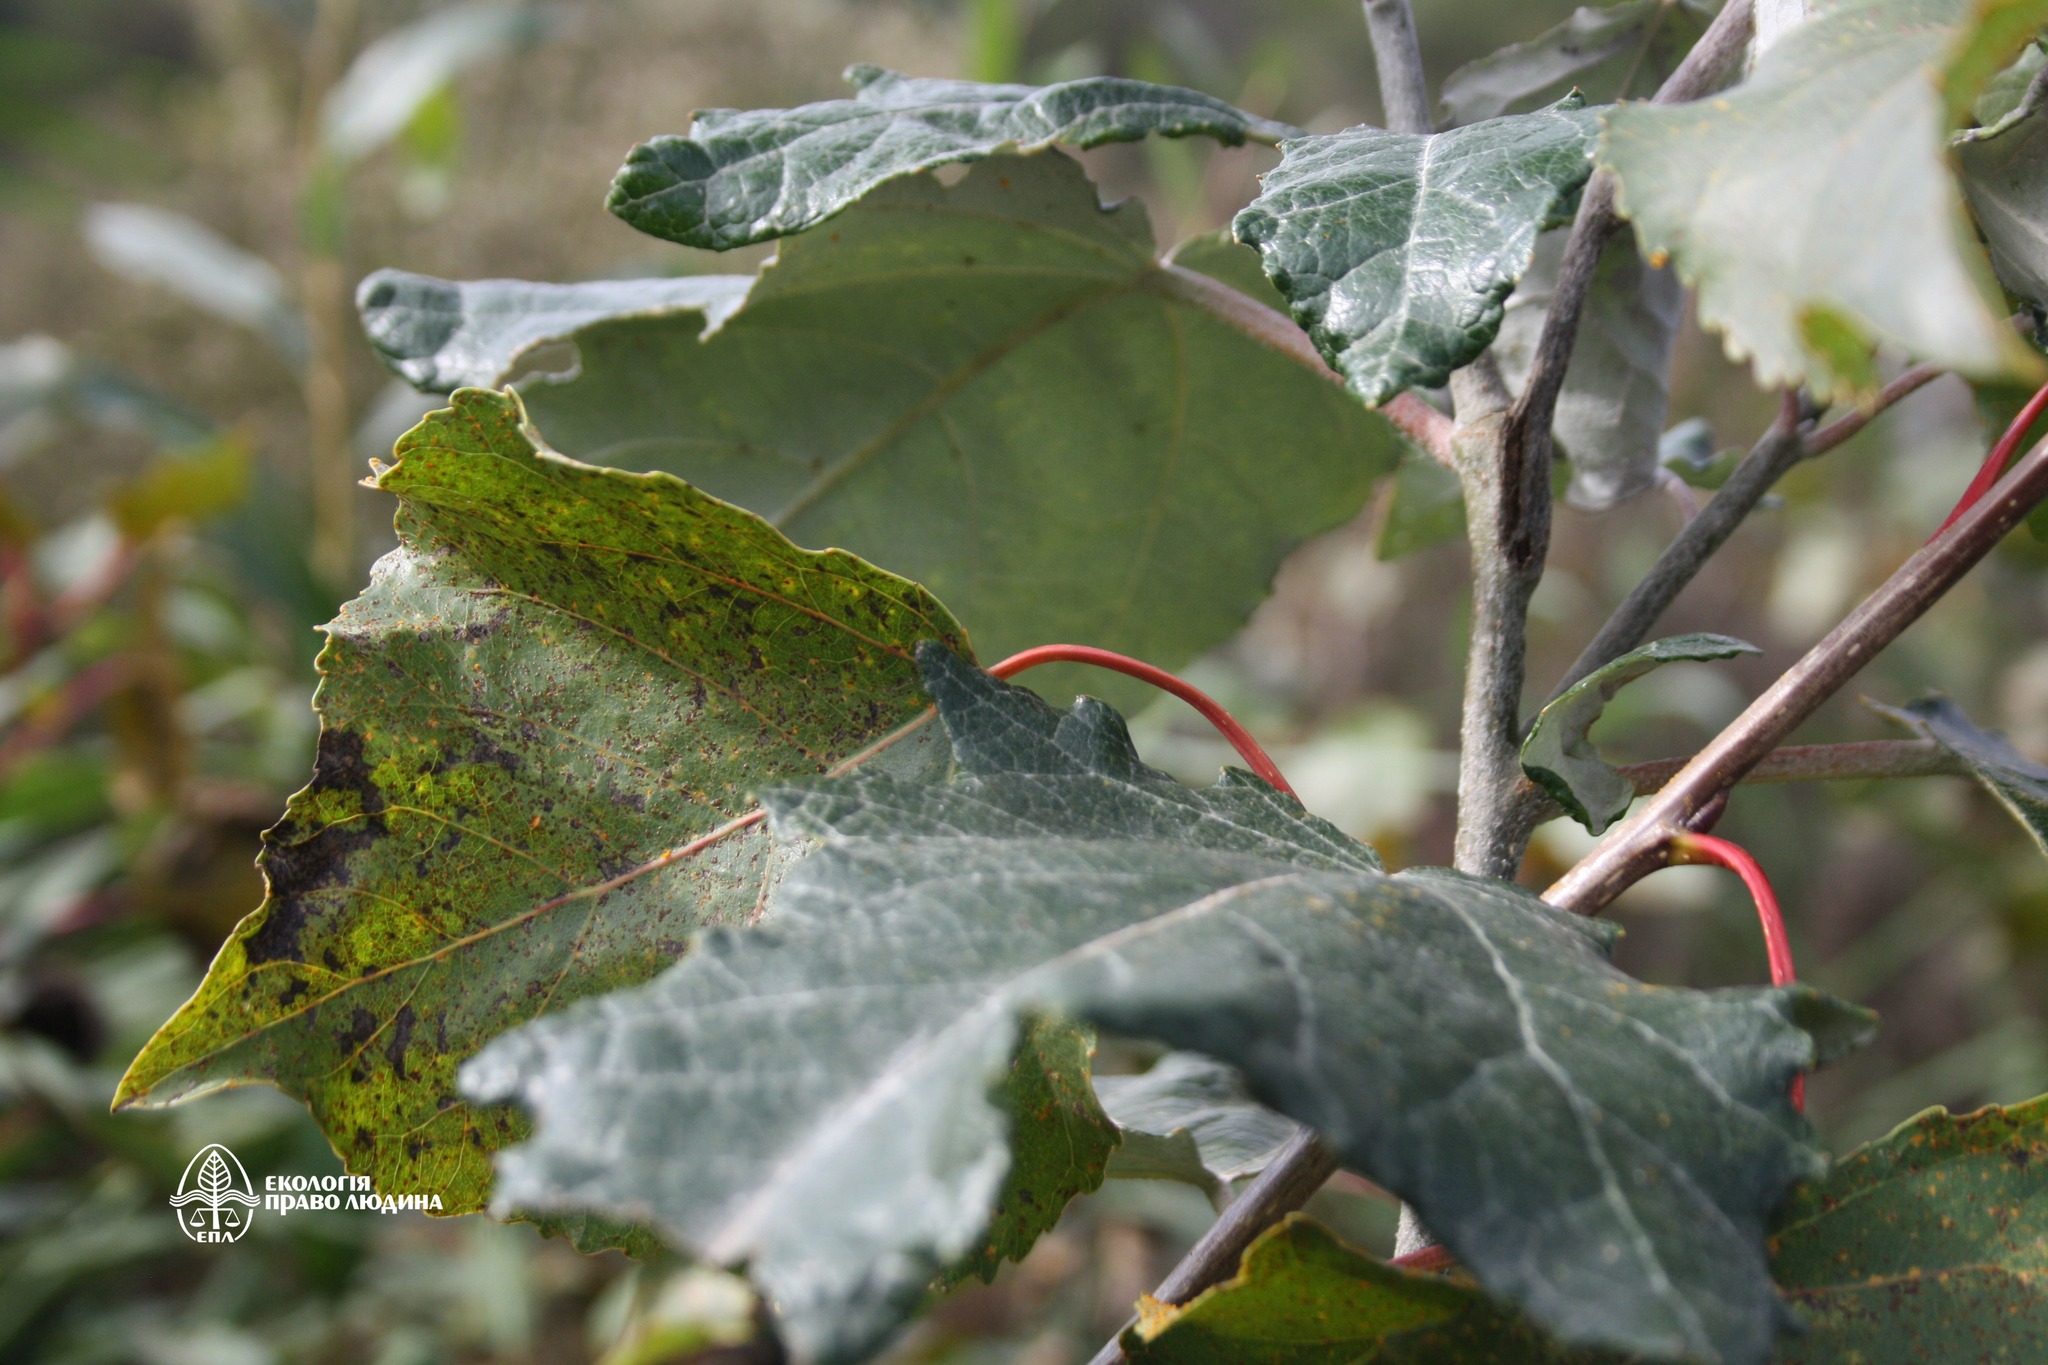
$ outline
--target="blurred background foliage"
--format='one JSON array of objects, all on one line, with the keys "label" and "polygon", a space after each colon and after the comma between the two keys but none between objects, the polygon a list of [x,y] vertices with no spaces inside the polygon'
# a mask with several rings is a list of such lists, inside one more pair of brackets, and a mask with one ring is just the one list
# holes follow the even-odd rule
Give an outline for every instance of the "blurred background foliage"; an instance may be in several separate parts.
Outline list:
[{"label": "blurred background foliage", "polygon": [[[694,107],[787,105],[835,95],[844,63],[1033,83],[1102,72],[1187,84],[1318,131],[1378,118],[1365,33],[1354,0],[573,0],[545,5],[378,0],[0,0],[0,1355],[11,1360],[233,1363],[764,1359],[746,1287],[722,1274],[580,1256],[514,1225],[355,1213],[267,1215],[230,1247],[187,1243],[164,1202],[194,1150],[220,1140],[261,1177],[337,1169],[299,1106],[261,1089],[154,1114],[107,1114],[115,1077],[260,893],[255,840],[310,768],[315,631],[390,542],[388,507],[354,480],[427,405],[380,371],[352,321],[353,284],[373,267],[549,279],[745,268],[640,237],[601,211],[607,179],[633,141],[684,128]],[[1807,975],[1884,1013],[1880,1044],[1812,1086],[1814,1117],[1838,1147],[1873,1136],[1925,1105],[2014,1100],[2047,1090],[2048,865],[1974,786],[1940,780],[1741,789],[1724,824],[1777,878]],[[1424,474],[1294,557],[1251,628],[1194,673],[1261,733],[1311,805],[1405,864],[1448,861],[1465,586],[1456,510]],[[1623,692],[1601,727],[1604,749],[1632,761],[1695,747],[1919,542],[1966,479],[1986,441],[1970,393],[1943,380],[1791,478],[1663,623],[1749,637],[1760,658],[1669,668]],[[1081,1361],[1208,1220],[1202,1198],[1183,1188],[1122,1181],[1078,1206],[1023,1265],[942,1305],[897,1353],[903,1361]],[[1938,687],[2035,756],[2048,755],[2048,554],[2021,536],[1862,677],[1861,692],[1896,704]],[[1563,510],[1535,624],[1531,686],[1542,691],[1677,527],[1683,495],[1667,489],[1595,516]],[[1654,876],[1619,903],[1625,966],[1654,980],[1710,985],[1762,979],[1754,918],[1732,877],[1686,868]],[[1156,140],[1088,155],[1107,196],[1144,195],[1165,241],[1225,225],[1273,154]],[[1708,450],[1747,445],[1772,408],[1711,339],[1689,329],[1679,344],[1672,419],[1703,418]],[[1562,0],[1419,0],[1421,39],[1435,79],[1570,12]],[[1208,780],[1226,752],[1171,702],[1135,718],[1147,755],[1192,781]],[[1315,1211],[1367,1246],[1390,1236],[1391,1204],[1341,1176]],[[1539,835],[1525,879],[1539,886],[1578,856],[1586,837],[1562,822]],[[1884,726],[1849,695],[1801,738],[1877,737]]]}]

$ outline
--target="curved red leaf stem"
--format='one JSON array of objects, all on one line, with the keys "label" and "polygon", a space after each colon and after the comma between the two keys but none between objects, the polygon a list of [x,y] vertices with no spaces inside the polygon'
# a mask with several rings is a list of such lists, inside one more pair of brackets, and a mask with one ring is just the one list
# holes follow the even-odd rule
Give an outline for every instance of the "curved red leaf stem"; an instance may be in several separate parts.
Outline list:
[{"label": "curved red leaf stem", "polygon": [[1955,506],[1934,533],[1937,537],[1990,491],[2023,443],[2026,434],[2048,408],[2048,386],[2043,386],[2022,408],[1990,452]]},{"label": "curved red leaf stem", "polygon": [[[1782,913],[1768,878],[1753,856],[1734,842],[1708,834],[1680,833],[1670,841],[1671,862],[1681,865],[1715,865],[1736,872],[1753,898],[1763,932],[1773,986],[1792,985],[1797,976]],[[1791,1091],[1794,1107],[1804,1112],[1804,1076],[1795,1077]]]},{"label": "curved red leaf stem", "polygon": [[1048,644],[1023,651],[987,668],[989,673],[1004,680],[1032,667],[1057,662],[1079,663],[1105,668],[1144,681],[1182,700],[1203,715],[1237,751],[1253,772],[1299,803],[1299,797],[1263,748],[1220,703],[1181,679],[1161,669],[1113,651],[1082,645]]}]

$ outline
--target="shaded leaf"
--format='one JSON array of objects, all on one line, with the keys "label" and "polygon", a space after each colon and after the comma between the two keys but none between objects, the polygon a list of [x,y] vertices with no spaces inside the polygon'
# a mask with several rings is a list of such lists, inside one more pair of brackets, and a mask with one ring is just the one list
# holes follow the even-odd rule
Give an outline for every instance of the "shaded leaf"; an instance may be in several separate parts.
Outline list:
[{"label": "shaded leaf", "polygon": [[1107,1174],[1114,1178],[1153,1178],[1177,1180],[1216,1193],[1263,1170],[1297,1130],[1297,1124],[1253,1102],[1236,1072],[1194,1053],[1168,1053],[1141,1075],[1097,1077],[1094,1086],[1106,1114],[1122,1133],[1122,1141],[1110,1161]]},{"label": "shaded leaf", "polygon": [[1772,1271],[1809,1326],[1806,1335],[1789,1340],[1780,1358],[1788,1365],[1941,1365],[2032,1360],[2048,1337],[2048,1096],[1958,1117],[1933,1109],[1836,1162],[1824,1178],[1795,1192],[1772,1232]]},{"label": "shaded leaf", "polygon": [[756,519],[663,475],[632,476],[578,464],[535,447],[514,398],[471,389],[406,436],[377,484],[400,499],[400,548],[379,562],[370,585],[327,629],[318,702],[322,723],[315,774],[263,841],[267,900],[235,929],[197,992],[134,1060],[117,1102],[159,1104],[244,1082],[266,1081],[306,1101],[349,1168],[391,1193],[438,1192],[448,1212],[482,1205],[491,1150],[525,1131],[515,1111],[467,1104],[454,1091],[455,1066],[487,1039],[541,1012],[654,976],[708,923],[751,923],[781,864],[758,829],[742,831],[691,859],[635,871],[746,810],[761,784],[824,769],[920,714],[924,703],[909,647],[918,638],[963,638],[944,610],[923,591],[841,552],[801,552]]},{"label": "shaded leaf", "polygon": [[321,142],[323,150],[344,162],[356,161],[383,146],[407,128],[421,108],[466,69],[536,42],[553,24],[547,8],[524,0],[474,0],[442,8],[413,23],[389,32],[365,47],[328,93],[321,107]]},{"label": "shaded leaf", "polygon": [[1228,228],[1187,239],[1172,249],[1166,257],[1171,263],[1208,276],[1282,314],[1288,311],[1287,302],[1265,273],[1259,253],[1254,249],[1237,241]]},{"label": "shaded leaf", "polygon": [[1314,1222],[1296,1213],[1260,1236],[1246,1251],[1238,1274],[1180,1307],[1144,1302],[1136,1325],[1122,1340],[1132,1365],[1603,1365],[1623,1359],[1607,1353],[1564,1348],[1542,1336],[1523,1318],[1471,1288],[1436,1276],[1406,1273],[1346,1245]]},{"label": "shaded leaf", "polygon": [[[1596,268],[1553,419],[1554,437],[1571,464],[1567,500],[1585,510],[1605,510],[1644,491],[1654,483],[1658,462],[1658,444],[1668,412],[1672,350],[1683,309],[1683,288],[1672,270],[1653,267],[1640,256],[1631,237],[1620,235],[1608,245]],[[1532,263],[1507,301],[1496,349],[1504,379],[1519,394],[1537,348],[1569,233],[1562,228],[1539,237]]]},{"label": "shaded leaf", "polygon": [[1608,927],[1553,910],[1517,887],[1439,872],[1382,874],[1372,853],[1243,773],[1195,792],[1140,764],[1116,713],[1086,697],[1064,715],[932,646],[919,651],[958,765],[950,784],[918,784],[870,772],[764,794],[780,835],[822,842],[778,888],[768,931],[708,934],[697,951],[648,988],[610,995],[497,1040],[464,1069],[465,1090],[481,1098],[518,1097],[538,1114],[536,1139],[500,1157],[497,1199],[507,1205],[585,1205],[650,1216],[677,1241],[723,1263],[745,1262],[766,1290],[800,1358],[855,1359],[905,1315],[926,1279],[975,1243],[1008,1163],[1003,1105],[989,1096],[1015,1046],[1018,1013],[1055,1009],[1237,1066],[1258,1101],[1316,1127],[1348,1164],[1402,1196],[1487,1285],[1569,1336],[1749,1364],[1766,1354],[1778,1310],[1764,1269],[1763,1220],[1794,1179],[1821,1167],[1785,1091],[1794,1072],[1862,1038],[1868,1017],[1803,987],[1694,993],[1633,983],[1607,961]]},{"label": "shaded leaf", "polygon": [[1649,98],[1690,50],[1720,7],[1716,0],[1627,0],[1606,7],[1580,7],[1564,22],[1526,42],[1510,45],[1454,71],[1443,85],[1440,102],[1447,126],[1459,126],[1499,116],[1514,105],[1546,94],[1553,98],[1565,92],[1560,87],[1574,84],[1602,103]]},{"label": "shaded leaf", "polygon": [[1622,655],[1593,671],[1541,710],[1523,744],[1520,757],[1524,773],[1557,801],[1566,813],[1597,835],[1626,812],[1635,795],[1633,784],[1597,754],[1588,733],[1620,688],[1669,662],[1718,660],[1761,651],[1746,642],[1711,633],[1692,633],[1657,640]]},{"label": "shaded leaf", "polygon": [[1114,77],[1094,77],[1041,87],[908,77],[870,65],[854,65],[845,72],[856,96],[787,110],[704,110],[697,114],[689,137],[661,136],[635,148],[613,182],[607,207],[638,230],[687,245],[722,250],[796,233],[831,218],[889,179],[1005,152],[1034,153],[1058,144],[1083,148],[1156,136],[1206,136],[1232,147],[1247,141],[1274,142],[1297,131],[1246,113],[1200,92]]},{"label": "shaded leaf", "polygon": [[1670,256],[1682,278],[1697,289],[1699,318],[1722,335],[1731,358],[1753,360],[1757,382],[1767,388],[1806,383],[1817,397],[1847,399],[1871,392],[1877,381],[1870,353],[1881,343],[1973,376],[2038,374],[2040,364],[2009,330],[1980,255],[1964,245],[1959,199],[1944,161],[1945,81],[1974,60],[1977,8],[1968,0],[1840,0],[1790,31],[1760,59],[1750,80],[1714,99],[1676,106],[1620,105],[1608,116],[1599,158],[1619,177],[1620,202],[1648,252]]},{"label": "shaded leaf", "polygon": [[[1103,211],[1078,165],[1053,155],[983,162],[950,188],[922,176],[889,184],[825,228],[785,242],[737,311],[707,337],[699,311],[598,323],[574,332],[569,381],[526,384],[524,395],[547,438],[591,461],[674,471],[710,493],[759,511],[799,544],[843,547],[924,584],[958,613],[991,659],[1052,640],[1079,639],[1174,668],[1235,634],[1267,591],[1277,564],[1300,540],[1353,518],[1402,445],[1390,424],[1355,404],[1323,369],[1242,328],[1246,311],[1298,339],[1292,323],[1195,275],[1160,268],[1140,204]],[[391,335],[426,335],[409,323],[393,321]],[[1032,680],[1057,692],[1059,674]]]},{"label": "shaded leaf", "polygon": [[2048,118],[2036,113],[1985,137],[1960,142],[1954,150],[1965,195],[1989,251],[1991,262],[2000,283],[2011,293],[2038,306],[2048,306]]},{"label": "shaded leaf", "polygon": [[1976,728],[1955,704],[1945,697],[1935,696],[1914,702],[1901,709],[1871,703],[1874,710],[1926,739],[1932,740],[1967,764],[1982,786],[2016,818],[2044,853],[2048,855],[2048,768],[2018,753],[2003,736]]},{"label": "shaded leaf", "polygon": [[1268,273],[1330,363],[1366,403],[1378,405],[1406,387],[1439,385],[1488,346],[1501,325],[1503,301],[1529,264],[1539,231],[1569,221],[1588,175],[1599,115],[1574,95],[1540,112],[1497,119],[1426,137],[1361,126],[1334,135],[1297,138],[1282,143],[1283,161],[1262,178],[1262,193],[1233,220],[1236,238],[1259,249]]},{"label": "shaded leaf", "polygon": [[1406,452],[1395,474],[1394,491],[1376,543],[1376,555],[1383,560],[1392,560],[1465,535],[1466,521],[1462,487],[1455,472],[1433,458],[1418,451]]},{"label": "shaded leaf", "polygon": [[714,330],[744,301],[753,277],[718,275],[551,284],[506,280],[451,282],[388,268],[367,276],[357,290],[357,304],[367,337],[395,371],[420,390],[435,392],[494,385],[512,376],[516,361],[544,343],[566,341],[583,328],[602,321],[694,313],[703,328]]},{"label": "shaded leaf", "polygon": [[1019,1260],[1055,1224],[1070,1199],[1098,1188],[1123,1138],[1118,1127],[1103,1111],[1089,1077],[1094,1049],[1093,1031],[1070,1021],[1033,1015],[1024,1018],[1009,1072],[993,1092],[1010,1138],[1010,1163],[981,1238],[972,1249],[938,1276],[941,1287],[962,1283],[971,1276],[990,1281],[1005,1260]]},{"label": "shaded leaf", "polygon": [[268,261],[230,242],[205,225],[181,213],[141,204],[97,203],[87,209],[83,226],[88,247],[102,266],[129,279],[168,289],[196,306],[264,335],[279,347],[290,364],[304,363],[307,345],[304,320],[285,295],[282,279]]}]

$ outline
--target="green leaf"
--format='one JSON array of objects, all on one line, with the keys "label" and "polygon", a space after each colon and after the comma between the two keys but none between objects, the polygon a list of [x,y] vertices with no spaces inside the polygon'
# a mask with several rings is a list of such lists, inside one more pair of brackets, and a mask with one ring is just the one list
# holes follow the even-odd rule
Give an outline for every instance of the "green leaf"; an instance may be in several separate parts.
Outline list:
[{"label": "green leaf", "polygon": [[1221,1196],[1232,1183],[1260,1173],[1298,1129],[1296,1124],[1252,1101],[1238,1073],[1194,1053],[1168,1053],[1141,1075],[1096,1077],[1095,1089],[1106,1114],[1122,1133],[1122,1142],[1110,1159],[1107,1174],[1113,1178],[1176,1179]]},{"label": "green leaf", "polygon": [[1314,1222],[1296,1213],[1270,1229],[1247,1248],[1238,1274],[1178,1308],[1144,1300],[1136,1327],[1124,1333],[1123,1346],[1132,1365],[1480,1365],[1605,1365],[1622,1357],[1565,1348],[1542,1336],[1523,1318],[1471,1288],[1436,1276],[1406,1273],[1348,1246]]},{"label": "green leaf", "polygon": [[714,330],[743,302],[754,281],[749,276],[713,275],[553,284],[503,280],[452,282],[386,268],[363,279],[355,299],[367,337],[393,370],[422,391],[446,393],[458,388],[494,386],[513,377],[522,360],[531,363],[535,349],[570,340],[579,330],[599,322],[640,317],[695,317],[698,327]]},{"label": "green leaf", "polygon": [[1499,116],[1513,105],[1547,94],[1554,98],[1573,83],[1603,103],[1649,98],[1689,51],[1720,7],[1716,0],[1625,0],[1603,8],[1585,7],[1575,10],[1569,19],[1526,42],[1511,45],[1456,70],[1444,83],[1440,100],[1447,126],[1460,126]]},{"label": "green leaf", "polygon": [[1393,560],[1463,535],[1467,527],[1462,488],[1456,473],[1422,451],[1406,451],[1395,476],[1394,490],[1376,545],[1376,555],[1383,560]]},{"label": "green leaf", "polygon": [[1366,127],[1283,142],[1281,164],[1263,177],[1262,192],[1233,222],[1237,239],[1260,249],[1266,270],[1330,363],[1366,403],[1377,405],[1407,387],[1439,385],[1490,345],[1502,321],[1502,302],[1529,264],[1539,231],[1569,221],[1589,174],[1598,115],[1574,95],[1540,112],[1497,119],[1426,137]]},{"label": "green leaf", "polygon": [[227,240],[208,226],[184,214],[144,204],[96,203],[87,208],[82,225],[88,248],[102,266],[134,282],[167,289],[193,305],[261,334],[294,367],[304,362],[308,346],[305,319],[285,294],[283,279],[269,261]]},{"label": "green leaf", "polygon": [[[924,584],[958,613],[990,659],[1051,640],[1082,640],[1175,668],[1235,634],[1267,591],[1275,568],[1297,543],[1354,517],[1402,445],[1390,424],[1354,403],[1310,355],[1277,350],[1276,334],[1300,338],[1290,322],[1196,274],[1160,268],[1141,205],[1104,210],[1076,164],[1054,155],[983,162],[949,188],[925,176],[892,182],[826,227],[784,243],[740,307],[708,336],[696,309],[591,324],[573,333],[569,381],[528,383],[524,396],[548,439],[590,461],[673,471],[711,494],[759,511],[798,544],[843,547]],[[387,336],[425,335],[428,324],[392,320]],[[432,367],[449,365],[433,351],[411,354]]]},{"label": "green leaf", "polygon": [[[1567,499],[1584,510],[1606,510],[1653,485],[1658,465],[1658,445],[1669,409],[1669,376],[1673,346],[1683,310],[1684,291],[1673,270],[1651,267],[1628,236],[1618,236],[1601,255],[1583,311],[1553,422],[1554,437],[1572,467]],[[1540,236],[1532,263],[1508,299],[1496,349],[1504,378],[1519,393],[1535,354],[1569,233],[1561,229]]]},{"label": "green leaf", "polygon": [[1968,203],[1989,250],[1991,262],[2000,283],[2014,295],[2040,306],[2048,305],[2048,118],[2034,113],[1983,137],[1960,141],[1954,151]]},{"label": "green leaf", "polygon": [[917,717],[925,704],[909,647],[920,638],[963,639],[957,625],[927,593],[841,552],[804,553],[753,517],[663,475],[634,476],[581,465],[536,447],[515,398],[469,389],[402,439],[376,484],[399,498],[400,544],[328,630],[318,701],[322,724],[315,774],[264,841],[267,898],[232,934],[199,989],[130,1065],[116,1103],[163,1103],[250,1081],[271,1083],[306,1102],[348,1166],[390,1193],[440,1193],[445,1212],[482,1206],[492,1150],[526,1131],[515,1110],[464,1103],[454,1090],[455,1066],[498,1032],[573,1000],[646,980],[671,963],[704,924],[752,922],[782,863],[759,828],[741,831],[692,858],[648,870],[647,863],[747,811],[759,786],[825,769]]},{"label": "green leaf", "polygon": [[1954,703],[1945,697],[1935,696],[1916,701],[1901,709],[1871,703],[1874,710],[1924,738],[1935,742],[1966,764],[1982,786],[2019,821],[2043,852],[2048,855],[2048,768],[2021,755],[2001,735],[1977,729]]},{"label": "green leaf", "polygon": [[1620,202],[1652,257],[1667,255],[1698,294],[1699,317],[1723,336],[1731,357],[1753,359],[1756,381],[1767,388],[1806,383],[1820,399],[1865,397],[1876,381],[1869,355],[1881,343],[1972,376],[2039,374],[2041,367],[2010,330],[1980,255],[1965,244],[1961,205],[1944,160],[1944,78],[1977,62],[1972,0],[1838,0],[1789,32],[1761,58],[1750,80],[1714,99],[1679,106],[1620,105],[1608,116],[1599,158],[1619,177]]},{"label": "green leaf", "polygon": [[1288,311],[1288,303],[1266,275],[1258,251],[1237,241],[1228,228],[1187,239],[1172,249],[1166,258],[1173,264],[1207,276],[1283,315]]},{"label": "green leaf", "polygon": [[697,113],[690,137],[664,136],[635,147],[614,181],[607,203],[612,212],[643,232],[692,246],[722,250],[801,232],[839,213],[891,178],[1005,152],[1033,153],[1061,144],[1083,148],[1156,136],[1206,136],[1232,147],[1249,140],[1272,143],[1297,131],[1251,115],[1200,92],[1120,78],[1093,77],[1040,88],[909,77],[868,65],[854,65],[845,72],[857,95],[787,110],[707,110]]},{"label": "green leaf", "polygon": [[320,134],[322,150],[343,162],[353,162],[377,150],[406,129],[420,109],[466,69],[529,46],[543,37],[556,22],[546,6],[509,0],[475,0],[442,8],[422,19],[389,32],[364,48],[322,101]]},{"label": "green leaf", "polygon": [[1006,1108],[990,1096],[1016,1046],[1018,1014],[1055,1010],[1238,1067],[1258,1101],[1318,1129],[1351,1167],[1405,1198],[1482,1280],[1567,1336],[1750,1365],[1767,1351],[1778,1312],[1764,1267],[1763,1220],[1793,1180],[1821,1167],[1785,1091],[1793,1074],[1863,1035],[1867,1016],[1804,988],[1699,993],[1641,986],[1611,966],[1607,926],[1555,911],[1519,888],[1440,872],[1382,874],[1372,853],[1243,773],[1193,791],[1140,764],[1117,714],[1085,697],[1064,714],[937,649],[919,651],[958,765],[950,784],[913,783],[869,772],[763,794],[781,836],[820,841],[775,893],[769,929],[714,934],[660,981],[533,1024],[488,1046],[462,1073],[473,1097],[522,1099],[538,1117],[535,1140],[500,1156],[497,1200],[504,1206],[588,1206],[650,1215],[678,1244],[750,1270],[768,1292],[798,1358],[856,1359],[908,1313],[924,1283],[976,1243],[1008,1164]]},{"label": "green leaf", "polygon": [[1789,1342],[1780,1358],[1787,1365],[1937,1365],[2034,1360],[2048,1336],[2048,1095],[2023,1104],[1956,1116],[1934,1108],[1835,1163],[1823,1180],[1798,1188],[1774,1228],[1772,1270],[1810,1330]]},{"label": "green leaf", "polygon": [[1711,633],[1692,633],[1657,640],[1622,655],[1590,673],[1541,710],[1523,744],[1520,757],[1524,773],[1557,801],[1566,813],[1597,835],[1626,812],[1635,795],[1633,785],[1595,751],[1588,733],[1620,688],[1669,662],[1718,660],[1761,651],[1746,642]]}]

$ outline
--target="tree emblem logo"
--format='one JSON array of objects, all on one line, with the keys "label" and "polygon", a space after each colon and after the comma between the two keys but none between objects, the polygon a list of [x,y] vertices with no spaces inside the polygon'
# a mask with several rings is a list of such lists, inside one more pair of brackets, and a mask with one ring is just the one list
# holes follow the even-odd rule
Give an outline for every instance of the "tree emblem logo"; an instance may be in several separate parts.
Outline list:
[{"label": "tree emblem logo", "polygon": [[221,1144],[209,1144],[192,1157],[170,1202],[176,1210],[180,1226],[191,1239],[203,1243],[225,1243],[235,1241],[246,1232],[259,1200],[245,1171],[233,1153]]}]

